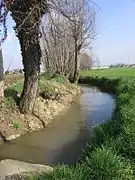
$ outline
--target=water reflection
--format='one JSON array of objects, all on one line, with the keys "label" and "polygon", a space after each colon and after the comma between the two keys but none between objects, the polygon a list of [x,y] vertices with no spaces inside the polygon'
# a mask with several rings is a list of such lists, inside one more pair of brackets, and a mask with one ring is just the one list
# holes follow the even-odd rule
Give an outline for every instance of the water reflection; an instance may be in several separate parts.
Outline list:
[{"label": "water reflection", "polygon": [[93,127],[96,125],[103,123],[108,120],[112,113],[114,105],[114,100],[112,96],[106,93],[102,93],[96,88],[92,88],[87,86],[83,86],[83,93],[76,101],[76,103],[71,106],[68,111],[56,118],[52,124],[51,124],[45,129],[39,132],[34,132],[30,134],[25,135],[16,140],[10,142],[1,146],[0,149],[0,160],[9,158],[14,159],[35,163],[40,163],[53,165],[54,164],[72,164],[76,162],[79,158],[82,150],[85,146],[87,142],[90,137]]}]

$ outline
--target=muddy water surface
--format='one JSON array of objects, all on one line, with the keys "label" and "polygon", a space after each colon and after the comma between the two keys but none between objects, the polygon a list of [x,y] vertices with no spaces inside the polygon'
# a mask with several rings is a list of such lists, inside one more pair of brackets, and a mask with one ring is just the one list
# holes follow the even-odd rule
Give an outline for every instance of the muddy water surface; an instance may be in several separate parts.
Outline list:
[{"label": "muddy water surface", "polygon": [[83,149],[90,138],[93,128],[98,125],[104,123],[111,117],[114,106],[114,100],[112,96],[106,93],[101,92],[96,88],[88,86],[82,86],[83,93],[78,99],[77,97],[76,103],[71,106],[67,111],[54,120],[52,124],[51,124],[45,129],[39,132],[35,132],[22,136],[19,138],[8,143],[4,144],[0,147],[0,160],[7,159],[11,159],[20,160],[33,163],[46,164],[52,165],[55,164],[73,164],[78,160]]}]

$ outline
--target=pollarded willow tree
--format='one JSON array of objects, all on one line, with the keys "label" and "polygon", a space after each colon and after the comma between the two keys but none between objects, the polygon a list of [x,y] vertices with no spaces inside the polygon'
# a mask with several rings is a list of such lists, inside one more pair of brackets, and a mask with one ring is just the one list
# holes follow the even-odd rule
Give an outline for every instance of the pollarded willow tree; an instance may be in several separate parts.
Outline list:
[{"label": "pollarded willow tree", "polygon": [[[24,68],[24,86],[22,94],[20,100],[20,108],[22,113],[25,113],[32,112],[34,105],[37,92],[39,74],[40,70],[41,48],[40,50],[39,39],[41,35],[40,27],[42,19],[42,17],[48,12],[49,14],[50,9],[54,9],[63,16],[67,18],[69,20],[73,22],[75,21],[72,18],[75,13],[76,15],[76,8],[73,12],[73,8],[71,8],[70,3],[66,0],[0,0],[0,25],[3,25],[4,30],[4,34],[1,34],[2,36],[1,42],[2,41],[6,38],[7,33],[6,22],[6,18],[9,11],[10,11],[12,17],[16,24],[15,31],[18,38],[20,42],[21,49]],[[65,5],[69,7],[69,8],[65,8]]]},{"label": "pollarded willow tree", "polygon": [[14,21],[15,21],[16,25],[15,30],[17,36],[20,42],[21,49],[24,68],[24,86],[20,101],[20,108],[22,113],[26,113],[33,110],[33,108],[37,92],[39,74],[40,70],[40,64],[41,52],[39,43],[40,29],[40,25],[42,17],[46,12],[47,10],[47,1],[45,0],[1,0],[0,9],[0,22],[2,26],[3,24],[4,30],[4,38],[2,34],[2,42],[5,38],[7,33],[6,24],[6,19],[8,11],[10,11]]},{"label": "pollarded willow tree", "polygon": [[32,111],[33,109],[34,104],[37,92],[39,74],[40,70],[40,64],[41,52],[39,42],[40,29],[40,25],[42,17],[45,13],[47,10],[47,6],[46,1],[40,0],[15,0],[8,8],[11,12],[12,17],[16,24],[15,30],[18,38],[20,42],[23,61],[24,69],[24,86],[23,91],[21,96],[20,105],[21,110],[23,113],[27,113],[28,111]]},{"label": "pollarded willow tree", "polygon": [[[24,86],[22,94],[20,100],[20,109],[22,113],[25,113],[32,112],[37,92],[39,74],[40,70],[40,65],[41,51],[39,43],[39,39],[41,35],[40,31],[40,27],[42,19],[42,18],[47,11],[51,8],[55,8],[56,10],[57,8],[60,13],[60,10],[58,6],[57,6],[60,0],[7,0],[1,0],[0,3],[0,22],[4,29],[4,36],[2,37],[2,41],[4,40],[7,34],[6,22],[6,18],[9,11],[10,11],[12,17],[16,24],[15,31],[20,43],[21,49],[24,68]],[[63,13],[62,10],[61,13]]]}]

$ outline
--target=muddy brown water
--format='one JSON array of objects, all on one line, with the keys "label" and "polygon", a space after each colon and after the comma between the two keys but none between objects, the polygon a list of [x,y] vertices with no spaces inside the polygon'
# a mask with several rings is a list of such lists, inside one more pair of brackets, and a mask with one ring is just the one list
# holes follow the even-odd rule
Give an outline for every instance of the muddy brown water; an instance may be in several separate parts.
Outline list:
[{"label": "muddy brown water", "polygon": [[89,141],[94,127],[98,125],[106,122],[111,117],[115,104],[114,97],[106,93],[100,92],[100,90],[94,87],[86,86],[82,86],[83,93],[76,101],[68,110],[53,121],[53,123],[43,130],[39,132],[35,132],[28,134],[24,135],[17,139],[9,142],[0,146],[0,160],[7,159],[11,159],[24,161],[34,163],[53,165],[60,164],[73,164],[78,161],[82,152],[82,149],[87,145],[85,144]]}]

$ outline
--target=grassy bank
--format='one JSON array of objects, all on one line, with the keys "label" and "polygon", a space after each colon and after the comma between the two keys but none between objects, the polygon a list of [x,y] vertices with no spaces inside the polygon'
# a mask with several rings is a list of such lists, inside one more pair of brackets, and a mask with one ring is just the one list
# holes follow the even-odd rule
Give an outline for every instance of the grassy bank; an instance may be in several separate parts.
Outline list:
[{"label": "grassy bank", "polygon": [[79,88],[69,83],[69,81],[63,76],[62,76],[55,74],[49,73],[45,73],[40,76],[40,78],[38,87],[38,91],[35,103],[34,109],[32,114],[28,114],[24,115],[20,113],[19,106],[19,102],[20,96],[22,92],[23,86],[23,78],[18,77],[18,80],[16,74],[16,78],[14,81],[14,76],[9,78],[9,80],[7,76],[5,80],[7,86],[6,86],[4,94],[5,94],[4,102],[3,102],[1,107],[0,108],[0,141],[2,138],[5,142],[6,138],[8,140],[14,139],[19,136],[25,133],[35,131],[45,127],[50,123],[52,122],[53,118],[57,116],[74,101],[74,99],[77,93],[79,93]]},{"label": "grassy bank", "polygon": [[135,180],[135,162],[134,164],[135,156],[135,96],[135,80],[131,78],[109,78],[95,77],[97,78],[91,77],[86,76],[81,78],[81,82],[84,83],[95,85],[108,90],[114,92],[116,97],[116,107],[112,117],[112,120],[107,123],[96,128],[95,131],[96,138],[92,140],[92,142],[87,146],[84,155],[83,153],[82,161],[75,165],[70,167],[66,166],[57,167],[52,173],[47,175],[45,174],[37,177],[33,177],[32,179],[45,180]]}]

